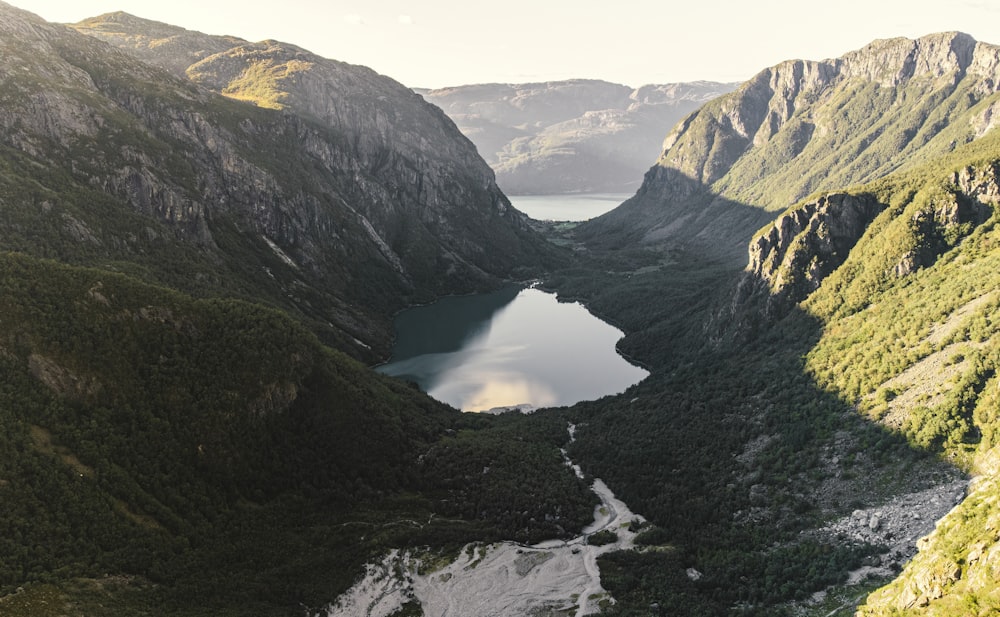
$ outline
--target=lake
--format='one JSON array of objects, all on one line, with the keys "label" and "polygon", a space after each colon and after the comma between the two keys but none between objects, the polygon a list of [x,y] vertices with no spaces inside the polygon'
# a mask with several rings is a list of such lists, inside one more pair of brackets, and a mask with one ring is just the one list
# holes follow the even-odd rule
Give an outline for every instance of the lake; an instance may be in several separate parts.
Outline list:
[{"label": "lake", "polygon": [[507,195],[514,207],[536,220],[575,221],[583,221],[596,217],[613,209],[632,196],[632,194],[615,194],[594,193],[590,194],[544,195]]},{"label": "lake", "polygon": [[414,381],[431,396],[464,411],[483,411],[500,407],[527,405],[534,407],[562,406],[621,392],[646,377],[648,372],[631,364],[616,352],[615,345],[623,335],[621,331],[594,316],[578,303],[559,303],[555,295],[533,288],[509,286],[493,293],[444,298],[432,304],[404,310],[395,319],[396,335],[392,360],[376,369],[380,372]]}]

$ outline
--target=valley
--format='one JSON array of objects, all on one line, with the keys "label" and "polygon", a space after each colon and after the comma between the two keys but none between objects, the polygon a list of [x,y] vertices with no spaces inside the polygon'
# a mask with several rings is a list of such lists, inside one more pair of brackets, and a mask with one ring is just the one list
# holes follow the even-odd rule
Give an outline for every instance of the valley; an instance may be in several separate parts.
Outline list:
[{"label": "valley", "polygon": [[[688,615],[988,615],[1000,610],[997,478],[1000,471],[1000,236],[1000,139],[994,121],[1000,100],[1000,48],[957,32],[877,41],[835,59],[782,62],[735,86],[692,94],[693,110],[660,131],[666,138],[624,203],[605,214],[571,222],[534,221],[513,206],[502,180],[452,119],[422,95],[368,68],[329,60],[289,43],[208,35],[118,12],[58,26],[0,1],[0,502],[0,614],[16,616],[212,616],[517,614]],[[404,308],[528,280],[623,331],[615,349],[649,371],[626,392],[527,413],[464,414],[408,383],[373,371],[392,349],[392,317]],[[553,91],[609,87],[584,80],[549,84],[501,101],[542,100]],[[612,190],[576,182],[579,191]]]}]

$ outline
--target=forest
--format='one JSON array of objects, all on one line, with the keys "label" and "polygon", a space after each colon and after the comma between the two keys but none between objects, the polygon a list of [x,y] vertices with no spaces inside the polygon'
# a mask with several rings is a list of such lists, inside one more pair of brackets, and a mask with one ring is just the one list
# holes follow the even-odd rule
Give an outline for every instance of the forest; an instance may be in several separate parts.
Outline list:
[{"label": "forest", "polygon": [[[434,401],[408,384],[375,375],[368,367],[320,344],[314,334],[281,312],[236,300],[199,300],[107,271],[67,266],[22,255],[0,255],[0,300],[4,327],[0,355],[3,371],[0,491],[4,492],[1,590],[45,594],[55,585],[83,615],[135,613],[156,605],[177,614],[283,614],[304,602],[320,606],[349,585],[364,562],[384,548],[414,546],[452,552],[471,540],[510,538],[526,541],[572,535],[591,520],[596,498],[564,463],[559,448],[566,439],[566,422],[554,416],[530,428],[504,418],[465,415]],[[102,607],[105,592],[122,605]],[[488,483],[480,480],[486,467],[492,470]]]}]

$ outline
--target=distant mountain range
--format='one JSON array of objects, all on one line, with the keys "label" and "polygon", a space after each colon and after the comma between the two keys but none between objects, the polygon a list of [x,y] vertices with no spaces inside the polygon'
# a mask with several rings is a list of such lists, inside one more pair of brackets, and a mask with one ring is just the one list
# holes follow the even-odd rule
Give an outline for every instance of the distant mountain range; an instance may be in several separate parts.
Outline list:
[{"label": "distant mountain range", "polygon": [[631,193],[637,188],[642,174],[662,151],[662,136],[675,124],[706,102],[736,88],[737,84],[706,82],[648,85],[636,89],[604,81],[580,80],[519,84],[482,84],[420,91],[427,100],[442,108],[457,124],[460,130],[475,143],[480,153],[496,172],[499,186],[509,194],[558,194],[588,192]]}]

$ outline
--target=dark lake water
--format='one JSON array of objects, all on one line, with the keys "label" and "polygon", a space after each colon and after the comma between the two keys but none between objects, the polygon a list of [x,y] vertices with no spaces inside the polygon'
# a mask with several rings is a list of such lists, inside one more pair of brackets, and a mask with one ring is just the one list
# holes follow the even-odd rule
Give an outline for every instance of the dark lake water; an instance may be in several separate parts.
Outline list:
[{"label": "dark lake water", "polygon": [[621,331],[595,317],[578,303],[558,303],[555,295],[536,289],[510,286],[494,293],[445,298],[430,305],[411,308],[399,314],[395,322],[397,334],[392,361],[377,368],[380,372],[414,381],[433,397],[465,411],[481,411],[494,408],[526,404],[536,407],[567,405],[621,392],[646,377],[648,372],[629,363],[615,351],[615,344],[623,335]]},{"label": "dark lake water", "polygon": [[619,194],[592,193],[588,194],[544,195],[508,195],[512,205],[532,218],[538,220],[573,221],[584,221],[610,211],[632,196],[632,194]]}]

